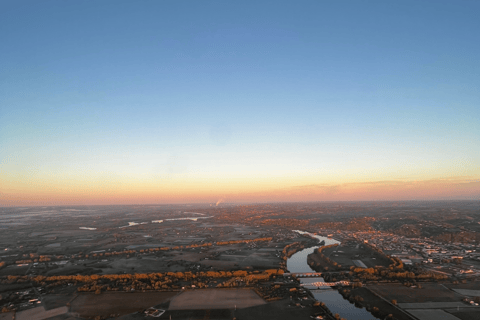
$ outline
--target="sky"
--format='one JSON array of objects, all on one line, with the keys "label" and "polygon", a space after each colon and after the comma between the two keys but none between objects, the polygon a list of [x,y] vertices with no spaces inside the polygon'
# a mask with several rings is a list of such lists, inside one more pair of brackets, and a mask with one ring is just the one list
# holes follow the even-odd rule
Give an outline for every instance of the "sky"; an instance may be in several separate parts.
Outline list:
[{"label": "sky", "polygon": [[0,3],[0,206],[109,204],[191,203],[292,201],[480,199],[480,33],[480,1],[66,1],[5,1]]}]

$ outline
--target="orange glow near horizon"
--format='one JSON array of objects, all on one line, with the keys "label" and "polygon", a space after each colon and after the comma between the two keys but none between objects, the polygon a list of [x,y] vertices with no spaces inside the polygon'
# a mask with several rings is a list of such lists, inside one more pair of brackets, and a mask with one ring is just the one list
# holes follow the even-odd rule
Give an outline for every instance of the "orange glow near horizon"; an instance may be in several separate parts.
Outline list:
[{"label": "orange glow near horizon", "polygon": [[[229,203],[257,203],[261,202],[480,199],[480,103],[478,74],[480,44],[477,39],[479,1],[445,3],[432,10],[430,3],[416,6],[412,15],[410,3],[380,6],[352,0],[348,7],[337,1],[311,1],[301,7],[288,4],[275,6],[259,1],[250,7],[232,1],[204,2],[152,1],[140,6],[130,0],[116,7],[97,1],[26,6],[11,0],[0,22],[10,31],[1,33],[5,49],[0,52],[0,206],[202,203],[216,203],[220,198]],[[381,28],[371,22],[385,16]]]},{"label": "orange glow near horizon", "polygon": [[412,200],[443,200],[458,199],[479,200],[480,188],[480,180],[462,177],[458,178],[406,181],[380,181],[357,183],[332,184],[326,185],[314,184],[294,186],[287,186],[283,188],[275,187],[270,184],[260,183],[254,187],[249,187],[246,183],[226,185],[221,183],[215,184],[184,183],[154,184],[140,181],[129,184],[83,184],[75,183],[58,188],[52,186],[24,185],[19,185],[4,191],[1,196],[1,206],[65,205],[99,205],[122,204],[163,204],[186,203],[214,203],[220,199],[232,203],[261,202],[333,201]]}]

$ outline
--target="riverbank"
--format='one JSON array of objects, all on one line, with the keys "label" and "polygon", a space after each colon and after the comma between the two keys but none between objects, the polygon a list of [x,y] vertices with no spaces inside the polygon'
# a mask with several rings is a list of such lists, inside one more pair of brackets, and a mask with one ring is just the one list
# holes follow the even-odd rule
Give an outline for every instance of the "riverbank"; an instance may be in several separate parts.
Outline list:
[{"label": "riverbank", "polygon": [[381,319],[411,320],[413,319],[404,312],[400,310],[387,301],[371,291],[365,287],[352,289],[348,288],[343,288],[339,290],[340,294],[351,303],[352,303],[361,308],[366,308],[366,310],[372,312],[376,316]]},{"label": "riverbank", "polygon": [[[325,290],[311,290],[310,292],[319,303],[324,305],[326,310],[329,310],[330,314],[337,314],[342,318],[350,320],[374,320],[378,319],[365,309],[355,307],[355,305],[344,299],[340,293],[335,289],[327,289]],[[317,246],[319,245],[304,249],[296,253],[290,258],[287,261],[287,268],[290,273],[302,273],[314,271],[307,262],[308,256],[321,246]],[[293,230],[303,235],[307,235],[316,239],[320,242],[325,240],[325,245],[336,245],[340,243],[332,239],[297,230]],[[300,278],[299,282],[307,284],[311,282],[324,282],[323,277],[317,277],[315,278]]]}]

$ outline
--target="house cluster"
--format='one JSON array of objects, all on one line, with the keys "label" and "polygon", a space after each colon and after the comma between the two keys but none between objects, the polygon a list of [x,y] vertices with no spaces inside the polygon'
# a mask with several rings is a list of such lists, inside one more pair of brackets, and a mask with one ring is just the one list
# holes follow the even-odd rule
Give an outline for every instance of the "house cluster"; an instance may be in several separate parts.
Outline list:
[{"label": "house cluster", "polygon": [[404,265],[421,265],[433,271],[458,276],[480,276],[480,250],[475,244],[453,243],[444,243],[425,238],[409,238],[385,232],[360,232],[338,231],[333,234],[333,238],[343,239],[352,238],[359,242],[363,242],[371,244],[380,249],[386,254],[401,259]]}]

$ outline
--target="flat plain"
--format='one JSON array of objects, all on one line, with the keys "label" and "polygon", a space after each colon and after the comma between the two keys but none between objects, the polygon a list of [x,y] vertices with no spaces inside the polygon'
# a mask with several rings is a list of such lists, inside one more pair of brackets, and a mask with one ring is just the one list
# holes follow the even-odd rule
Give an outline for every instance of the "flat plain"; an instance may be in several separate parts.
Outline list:
[{"label": "flat plain", "polygon": [[79,294],[71,303],[71,307],[70,311],[78,314],[82,317],[92,317],[99,316],[108,317],[111,315],[120,316],[136,312],[139,312],[149,307],[157,305],[166,302],[177,294],[177,292],[151,292],[147,293],[106,293],[99,295],[88,293]]},{"label": "flat plain", "polygon": [[235,288],[229,289],[205,289],[191,290],[183,292],[173,298],[170,303],[169,310],[208,309],[225,309],[244,308],[266,304],[266,302],[251,289]]},{"label": "flat plain", "polygon": [[[314,235],[340,241],[340,246],[327,248],[324,252],[328,260],[318,259],[324,278],[363,284],[366,288],[350,287],[353,296],[346,298],[366,307],[377,317],[385,318],[389,313],[402,320],[412,318],[401,310],[442,310],[463,320],[477,319],[480,309],[470,302],[479,293],[480,253],[476,251],[480,242],[480,213],[478,202],[454,202],[312,203],[233,205],[165,205],[40,207],[0,208],[0,295],[1,319],[12,315],[12,309],[20,316],[41,307],[48,311],[64,307],[68,309],[67,317],[140,319],[145,318],[140,312],[151,306],[166,309],[164,317],[191,319],[209,317],[213,319],[291,319],[297,315],[299,319],[320,315],[333,320],[324,307],[319,306],[300,285],[299,280],[281,274],[288,271],[286,261],[294,254],[304,248],[321,245]],[[408,274],[400,277],[385,277],[390,272]],[[307,231],[310,235],[300,234],[294,230]],[[426,279],[417,275],[436,275]],[[424,311],[425,316],[439,313]],[[314,254],[304,259],[310,263]],[[361,268],[363,264],[374,271]]]}]

